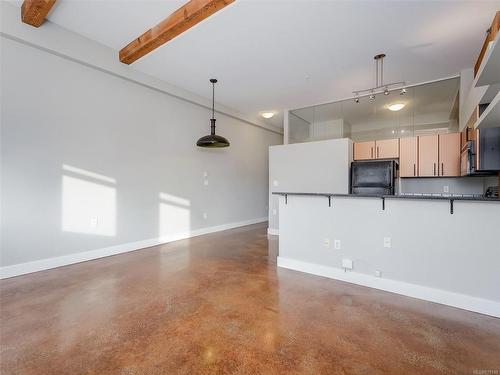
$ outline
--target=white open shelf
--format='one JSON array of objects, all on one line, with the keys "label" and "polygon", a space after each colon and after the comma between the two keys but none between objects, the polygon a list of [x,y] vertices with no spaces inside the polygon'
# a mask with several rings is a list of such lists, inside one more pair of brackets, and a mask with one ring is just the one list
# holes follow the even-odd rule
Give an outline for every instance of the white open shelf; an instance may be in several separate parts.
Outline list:
[{"label": "white open shelf", "polygon": [[475,128],[485,128],[500,127],[500,92],[498,92],[494,98],[479,118],[475,124]]},{"label": "white open shelf", "polygon": [[476,87],[488,85],[492,85],[500,83],[500,31],[496,37],[487,50],[480,66],[477,74],[475,78],[473,87]]}]

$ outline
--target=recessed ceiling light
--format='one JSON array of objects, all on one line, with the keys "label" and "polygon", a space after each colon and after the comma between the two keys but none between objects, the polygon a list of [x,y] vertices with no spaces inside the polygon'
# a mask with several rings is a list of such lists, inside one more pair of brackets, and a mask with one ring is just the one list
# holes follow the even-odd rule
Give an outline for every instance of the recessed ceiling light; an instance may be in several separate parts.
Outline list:
[{"label": "recessed ceiling light", "polygon": [[392,111],[398,111],[405,107],[405,104],[401,103],[394,103],[396,104],[392,104],[388,106],[388,109]]},{"label": "recessed ceiling light", "polygon": [[261,113],[261,116],[264,118],[268,119],[272,118],[275,114],[274,112],[265,112]]}]

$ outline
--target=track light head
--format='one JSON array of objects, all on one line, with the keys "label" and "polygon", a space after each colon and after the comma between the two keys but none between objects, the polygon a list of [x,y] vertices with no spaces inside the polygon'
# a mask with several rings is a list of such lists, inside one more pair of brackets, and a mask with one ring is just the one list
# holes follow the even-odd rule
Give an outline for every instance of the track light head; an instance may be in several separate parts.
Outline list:
[{"label": "track light head", "polygon": [[374,100],[375,98],[375,94],[372,92],[369,97],[370,100]]},{"label": "track light head", "polygon": [[390,93],[387,87],[385,87],[384,94],[385,96],[386,94],[386,96],[390,94]]},{"label": "track light head", "polygon": [[401,95],[405,95],[406,93],[406,89],[404,88],[402,88],[400,94]]}]

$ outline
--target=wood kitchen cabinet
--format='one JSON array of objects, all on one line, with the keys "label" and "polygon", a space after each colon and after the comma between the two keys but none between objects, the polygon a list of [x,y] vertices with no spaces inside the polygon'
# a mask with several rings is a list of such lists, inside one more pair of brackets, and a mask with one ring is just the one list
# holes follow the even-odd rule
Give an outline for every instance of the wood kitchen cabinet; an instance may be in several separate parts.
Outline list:
[{"label": "wood kitchen cabinet", "polygon": [[399,144],[400,148],[399,155],[399,159],[400,177],[416,177],[418,172],[417,170],[418,154],[418,137],[408,137],[406,138],[401,138]]},{"label": "wood kitchen cabinet", "polygon": [[399,157],[399,139],[388,139],[384,140],[379,140],[375,141],[375,149],[376,159],[391,159]]},{"label": "wood kitchen cabinet", "polygon": [[438,138],[439,140],[439,165],[438,176],[460,176],[461,173],[460,168],[460,133],[449,133],[447,134],[440,134]]},{"label": "wood kitchen cabinet", "polygon": [[367,142],[355,142],[353,145],[353,156],[354,160],[369,160],[374,158],[375,154],[375,141],[369,141]]},{"label": "wood kitchen cabinet", "polygon": [[355,142],[353,147],[354,149],[354,154],[353,156],[354,160],[361,160],[384,159],[391,159],[399,157],[399,139],[388,139],[384,140],[361,142]]},{"label": "wood kitchen cabinet", "polygon": [[446,134],[423,136],[418,136],[418,176],[424,177],[447,176],[460,176],[460,133],[446,133]]},{"label": "wood kitchen cabinet", "polygon": [[427,177],[438,176],[439,150],[439,144],[438,135],[430,135],[426,136],[418,136],[418,176]]}]

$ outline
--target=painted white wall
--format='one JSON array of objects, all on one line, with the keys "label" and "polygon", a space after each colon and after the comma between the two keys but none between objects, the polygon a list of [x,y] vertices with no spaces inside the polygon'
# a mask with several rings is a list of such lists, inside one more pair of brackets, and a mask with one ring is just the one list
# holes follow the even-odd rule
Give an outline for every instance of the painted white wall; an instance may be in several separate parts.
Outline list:
[{"label": "painted white wall", "polygon": [[276,232],[279,228],[279,200],[272,192],[284,191],[289,192],[322,192],[349,193],[349,179],[350,163],[352,159],[352,141],[346,138],[322,141],[273,146],[269,148],[269,229]]},{"label": "painted white wall", "polygon": [[[201,104],[166,93],[164,83],[134,72],[118,62],[117,52],[70,33],[50,23],[39,29],[15,31],[20,23],[16,12],[16,21],[9,30],[3,22],[1,42],[1,126],[2,210],[1,267],[50,258],[70,256],[78,253],[159,238],[171,238],[206,228],[259,220],[267,216],[268,192],[268,146],[283,142],[281,135],[239,119],[234,115],[217,114],[217,132],[230,140],[231,148],[216,150],[206,150],[195,147],[196,140],[209,132],[210,111]],[[85,41],[75,45],[67,44],[80,38]],[[61,54],[48,46],[65,50]],[[95,54],[96,62],[90,61]]]},{"label": "painted white wall", "polygon": [[[283,265],[296,263],[292,268],[333,277],[397,292],[494,315],[500,316],[500,275],[498,268],[500,257],[498,242],[498,219],[500,215],[500,204],[494,203],[455,201],[454,214],[450,214],[448,201],[399,200],[387,199],[384,211],[381,206],[381,200],[376,198],[334,198],[331,208],[324,197],[311,197],[289,196],[287,205],[280,197],[280,232],[279,255]],[[343,279],[342,258],[347,258],[353,261],[354,268]],[[384,237],[391,237],[392,248],[384,248]],[[334,249],[334,239],[341,240],[341,249]],[[375,277],[375,271],[381,271],[382,279]],[[323,242],[328,238],[331,242],[329,249]]]}]

